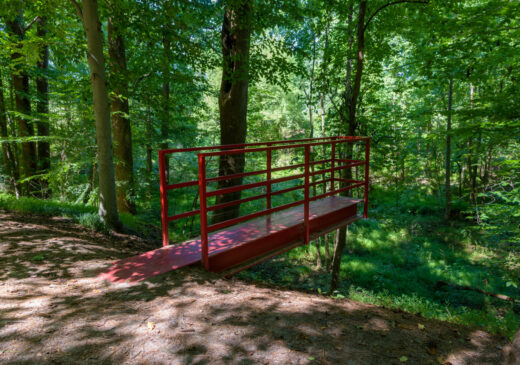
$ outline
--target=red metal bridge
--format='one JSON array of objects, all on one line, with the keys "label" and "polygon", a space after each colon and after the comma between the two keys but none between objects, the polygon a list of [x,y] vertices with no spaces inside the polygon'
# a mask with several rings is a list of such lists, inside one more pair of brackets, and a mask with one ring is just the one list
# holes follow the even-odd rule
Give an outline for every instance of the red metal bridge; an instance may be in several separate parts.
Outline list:
[{"label": "red metal bridge", "polygon": [[[300,245],[306,244],[322,235],[362,218],[357,212],[357,205],[363,202],[363,217],[367,218],[369,173],[370,137],[327,137],[319,138],[193,148],[159,150],[159,161],[163,247],[143,254],[118,261],[112,267],[100,274],[101,278],[117,282],[133,282],[199,262],[208,270],[228,274],[235,273]],[[170,182],[167,160],[175,156],[196,152],[198,161],[198,180]],[[245,161],[265,161],[264,167],[247,171],[225,175],[220,171],[214,176],[208,173],[208,163],[215,158],[219,159],[242,155]],[[169,215],[168,192],[198,186],[199,208]],[[169,226],[171,222],[199,217],[200,223],[200,236],[178,244],[170,245]],[[244,215],[225,220],[216,220],[209,222],[220,211],[235,205],[239,206],[259,200],[265,200],[265,209],[249,211]],[[239,192],[239,199],[218,203],[216,197]],[[347,192],[357,188],[363,188],[362,199],[347,198]],[[353,170],[361,168],[362,179],[345,178],[347,170]],[[364,159],[347,159],[356,144]],[[279,205],[273,203],[274,198],[292,193],[291,201],[287,199]],[[288,164],[274,154],[290,155],[295,164]],[[242,197],[246,192],[261,189],[261,194]],[[219,183],[237,180],[241,183],[231,186]],[[243,178],[253,178],[252,182],[242,183]],[[255,160],[252,156],[265,155]],[[294,192],[301,192],[295,199]],[[293,182],[291,187],[282,186]]]}]

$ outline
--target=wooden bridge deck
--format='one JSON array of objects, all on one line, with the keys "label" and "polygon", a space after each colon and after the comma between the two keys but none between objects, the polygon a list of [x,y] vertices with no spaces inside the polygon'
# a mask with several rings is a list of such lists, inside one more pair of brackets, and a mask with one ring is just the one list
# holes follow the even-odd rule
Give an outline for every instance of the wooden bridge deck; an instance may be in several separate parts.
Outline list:
[{"label": "wooden bridge deck", "polygon": [[[208,238],[210,270],[216,272],[223,272],[230,273],[242,270],[283,251],[297,246],[303,243],[304,231],[303,225],[304,213],[302,205],[247,221],[210,234]],[[111,267],[101,273],[98,278],[114,282],[136,282],[144,279],[199,262],[201,258],[201,246],[200,237],[178,244],[164,247],[118,261]],[[310,202],[310,236],[314,238],[359,219],[357,215],[357,205],[361,200],[338,196],[333,196]]]}]

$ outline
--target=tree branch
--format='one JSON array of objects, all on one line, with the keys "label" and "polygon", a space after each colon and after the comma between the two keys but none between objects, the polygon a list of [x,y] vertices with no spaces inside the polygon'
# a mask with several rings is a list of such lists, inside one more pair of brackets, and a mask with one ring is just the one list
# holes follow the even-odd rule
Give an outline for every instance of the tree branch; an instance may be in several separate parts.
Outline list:
[{"label": "tree branch", "polygon": [[391,2],[390,2],[379,7],[369,18],[363,29],[364,32],[368,27],[371,21],[380,11],[389,6],[402,3],[409,3],[424,4],[428,4],[430,0],[399,0]]},{"label": "tree branch", "polygon": [[36,16],[24,29],[24,32],[27,32],[34,24],[35,23],[40,21],[41,20],[40,16]]},{"label": "tree branch", "polygon": [[83,19],[82,10],[80,6],[76,0],[70,0],[74,6],[76,10],[76,13],[80,20],[83,22]]}]

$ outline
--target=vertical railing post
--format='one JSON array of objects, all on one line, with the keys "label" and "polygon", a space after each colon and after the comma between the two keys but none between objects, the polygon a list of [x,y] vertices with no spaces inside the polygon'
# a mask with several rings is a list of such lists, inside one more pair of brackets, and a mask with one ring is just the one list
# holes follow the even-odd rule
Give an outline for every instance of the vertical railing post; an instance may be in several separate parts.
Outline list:
[{"label": "vertical railing post", "polygon": [[267,181],[266,192],[266,207],[267,209],[271,209],[271,174],[272,156],[271,143],[267,143],[268,148],[266,152],[267,156],[266,161],[266,171],[267,169],[266,176]]},{"label": "vertical railing post", "polygon": [[331,151],[331,186],[330,191],[334,191],[335,187],[335,180],[334,182],[335,176],[335,170],[334,172],[335,165],[336,145],[335,139],[333,142],[332,140]]},{"label": "vertical railing post", "polygon": [[310,146],[306,144],[305,149],[305,161],[304,166],[305,164],[304,181],[304,245],[309,243],[310,234],[309,215],[310,215],[309,208],[310,203],[309,196],[309,178],[310,156]]},{"label": "vertical railing post", "polygon": [[205,269],[208,270],[210,269],[208,253],[208,235],[207,212],[206,182],[206,173],[205,156],[200,154],[198,156],[199,178],[199,189],[200,211],[200,218],[201,240],[201,258],[203,262]]},{"label": "vertical railing post", "polygon": [[168,221],[168,211],[167,190],[167,186],[165,166],[165,155],[164,151],[159,151],[159,168],[160,188],[161,208],[161,212],[162,234],[163,246],[167,246],[169,244]]},{"label": "vertical railing post", "polygon": [[363,217],[367,219],[368,211],[368,203],[369,181],[369,168],[370,146],[370,138],[365,139],[365,165],[364,198],[364,208]]}]

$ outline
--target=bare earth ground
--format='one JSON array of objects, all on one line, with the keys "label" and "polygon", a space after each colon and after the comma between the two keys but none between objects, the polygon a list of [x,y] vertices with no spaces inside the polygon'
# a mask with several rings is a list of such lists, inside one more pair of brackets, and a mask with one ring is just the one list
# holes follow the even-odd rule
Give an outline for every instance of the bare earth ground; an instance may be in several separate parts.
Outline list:
[{"label": "bare earth ground", "polygon": [[410,314],[346,300],[335,300],[322,296],[255,286],[232,279],[226,280],[194,268],[169,273],[133,286],[104,283],[94,277],[97,270],[110,264],[113,260],[146,250],[151,245],[133,236],[118,235],[107,236],[91,232],[65,219],[0,213],[0,364],[7,364],[326,364],[501,364],[508,340],[477,329],[426,319]]}]

